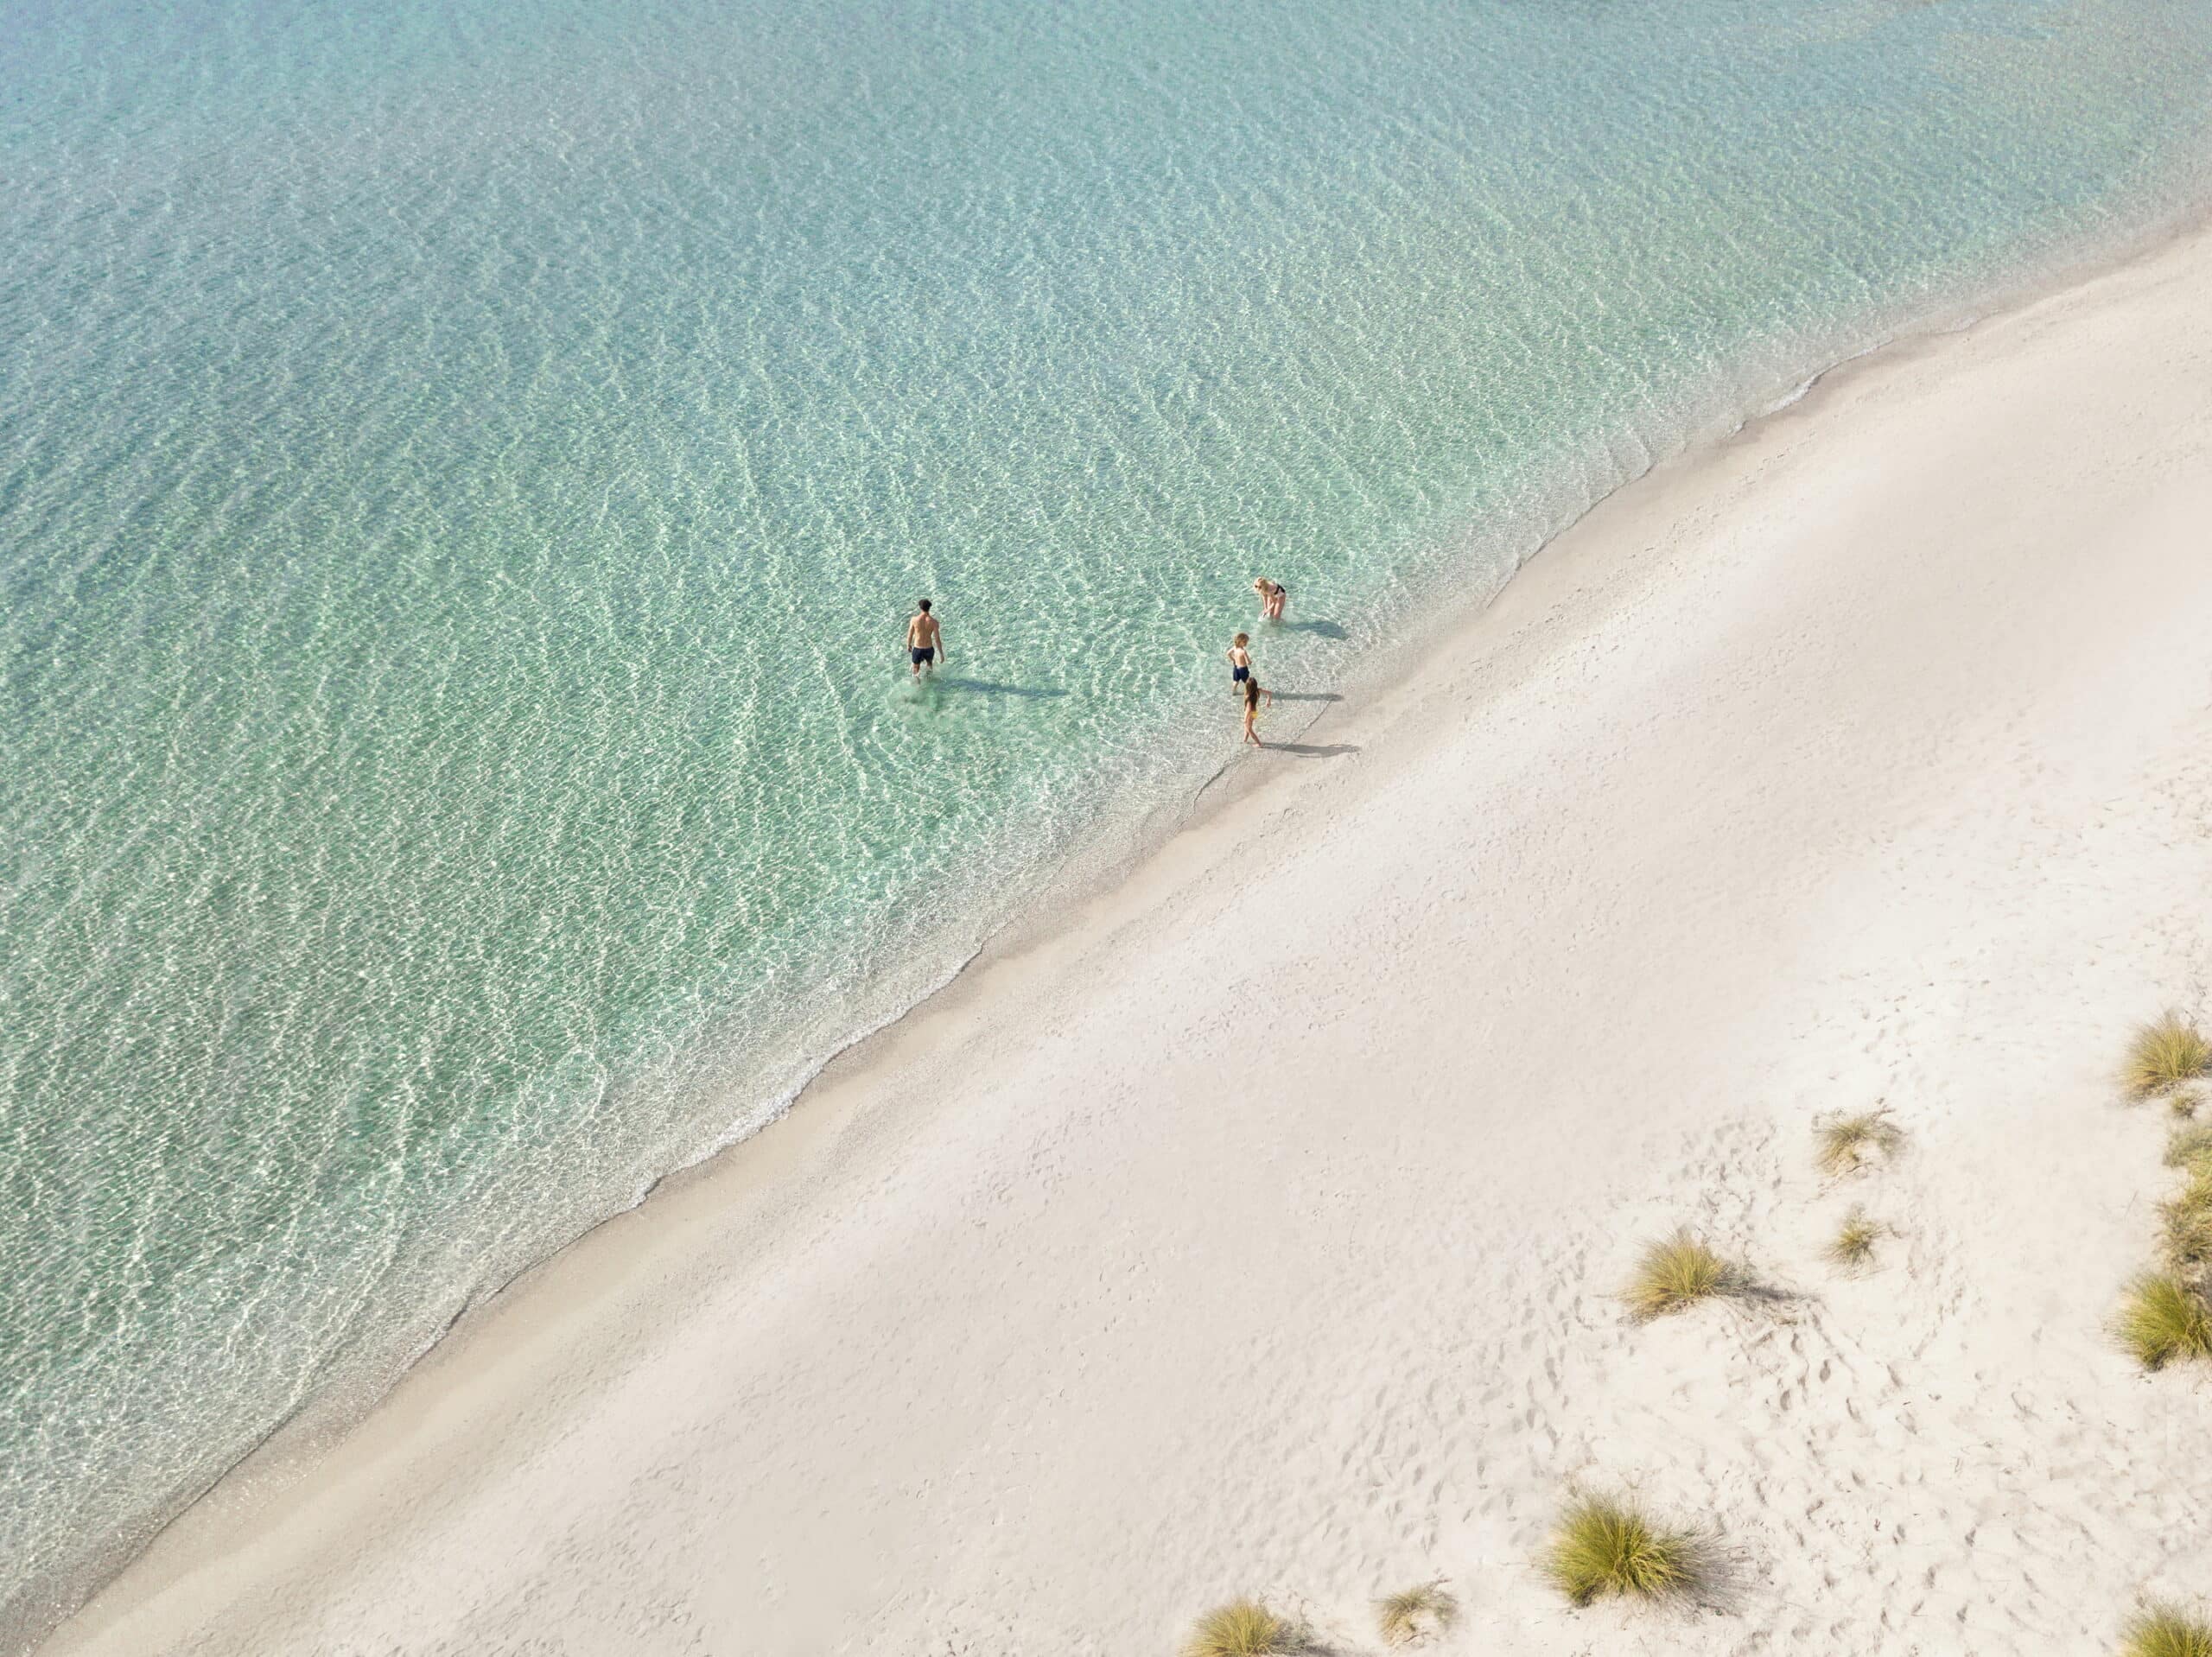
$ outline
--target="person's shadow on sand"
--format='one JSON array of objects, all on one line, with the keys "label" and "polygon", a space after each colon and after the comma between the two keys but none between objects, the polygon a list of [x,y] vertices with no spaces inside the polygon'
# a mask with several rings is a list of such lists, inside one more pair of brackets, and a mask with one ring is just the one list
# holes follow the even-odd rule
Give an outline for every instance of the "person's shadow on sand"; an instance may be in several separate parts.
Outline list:
[{"label": "person's shadow on sand", "polygon": [[1360,745],[1343,743],[1319,745],[1290,742],[1262,742],[1259,746],[1268,752],[1310,759],[1333,758],[1357,754],[1363,751]]},{"label": "person's shadow on sand", "polygon": [[1276,624],[1280,631],[1288,632],[1306,632],[1336,641],[1344,641],[1350,636],[1341,625],[1329,619],[1310,619],[1295,622],[1284,622]]}]

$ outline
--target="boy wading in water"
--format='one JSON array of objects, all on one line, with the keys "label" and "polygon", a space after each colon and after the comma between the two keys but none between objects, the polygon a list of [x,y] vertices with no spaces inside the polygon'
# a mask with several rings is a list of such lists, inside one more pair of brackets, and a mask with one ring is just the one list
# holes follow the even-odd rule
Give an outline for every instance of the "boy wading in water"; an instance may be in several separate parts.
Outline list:
[{"label": "boy wading in water", "polygon": [[925,598],[918,600],[918,613],[910,619],[907,632],[907,644],[913,677],[918,682],[926,666],[933,674],[936,660],[943,648],[939,624],[931,613],[931,600]]},{"label": "boy wading in water", "polygon": [[1264,693],[1270,707],[1273,700],[1271,692],[1265,692],[1257,680],[1248,673],[1243,681],[1243,740],[1255,746],[1266,746],[1256,735],[1256,721],[1261,698]]},{"label": "boy wading in water", "polygon": [[1243,687],[1250,678],[1251,663],[1249,652],[1249,635],[1238,632],[1225,656],[1232,670],[1233,693],[1241,695]]}]

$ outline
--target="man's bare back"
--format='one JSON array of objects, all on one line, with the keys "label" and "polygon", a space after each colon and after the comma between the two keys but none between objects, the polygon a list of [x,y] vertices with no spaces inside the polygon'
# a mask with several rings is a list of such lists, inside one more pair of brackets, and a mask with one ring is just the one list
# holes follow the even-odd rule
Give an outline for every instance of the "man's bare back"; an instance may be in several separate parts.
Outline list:
[{"label": "man's bare back", "polygon": [[933,672],[936,661],[944,649],[939,625],[931,612],[931,600],[920,600],[918,611],[910,620],[907,631],[907,644],[913,676],[918,681],[925,667]]}]

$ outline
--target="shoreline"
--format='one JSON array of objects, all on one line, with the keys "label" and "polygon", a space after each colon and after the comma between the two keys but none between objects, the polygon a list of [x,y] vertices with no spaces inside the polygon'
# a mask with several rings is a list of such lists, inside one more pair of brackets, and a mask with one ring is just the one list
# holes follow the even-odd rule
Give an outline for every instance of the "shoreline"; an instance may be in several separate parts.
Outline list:
[{"label": "shoreline", "polygon": [[[640,1293],[629,1280],[644,1267],[671,1312],[707,1292],[699,1268],[683,1264],[697,1233],[713,1232],[717,1260],[773,1278],[778,1261],[751,1257],[752,1240],[793,1228],[822,1238],[822,1189],[853,1182],[849,1152],[887,1167],[895,1149],[944,1127],[948,1108],[873,1099],[885,1083],[980,1038],[1007,1049],[1003,1002],[1035,997],[1039,979],[1065,984],[1092,957],[1112,955],[1184,890],[1217,874],[1236,844],[1317,834],[1312,797],[1250,765],[1230,764],[1194,797],[1165,835],[1075,882],[1065,910],[1004,927],[938,991],[828,1061],[782,1115],[753,1135],[656,1183],[645,1200],[605,1220],[466,1313],[361,1419],[326,1444],[269,1444],[191,1507],[52,1638],[50,1650],[96,1649],[176,1592],[287,1521],[339,1501],[407,1451],[410,1438],[526,1376],[613,1302]],[[1359,663],[1339,682],[1368,700],[1326,706],[1298,734],[1321,733],[1351,752],[1310,757],[1357,759],[1357,790],[1370,799],[1454,742],[1447,704],[1497,705],[1562,647],[1562,636],[1619,619],[1661,576],[1620,548],[1647,524],[1694,517],[1699,493],[1739,483],[1748,455],[1783,448],[1793,427],[1821,423],[1868,385],[1903,379],[1950,349],[2116,281],[2150,282],[2161,262],[2204,261],[2203,214],[2190,213],[2184,225],[1967,318],[1899,335],[1813,376],[1802,394],[1723,434],[1707,435],[1606,496],[1529,558],[1483,608],[1437,620]],[[1477,665],[1440,676],[1422,668],[1465,643]],[[625,1349],[624,1374],[649,1368],[654,1340]],[[1341,796],[1356,785],[1332,778],[1326,790]],[[618,1389],[620,1374],[593,1384]]]},{"label": "shoreline", "polygon": [[[1332,682],[1342,688],[1339,701],[1318,709],[1294,733],[1300,738],[1318,727],[1355,715],[1359,695],[1379,700],[1402,688],[1467,634],[1570,535],[1624,496],[1754,438],[1770,422],[1790,417],[1809,401],[1835,393],[1858,375],[1907,365],[1932,350],[2198,241],[2212,242],[2212,195],[2158,214],[2147,224],[2094,251],[2066,251],[1970,301],[1944,302],[1914,321],[1815,371],[1777,399],[1748,415],[1686,428],[1679,447],[1602,495],[1576,517],[1544,534],[1487,596],[1437,605],[1429,618],[1364,654]],[[1151,816],[1167,820],[1160,829],[1132,828],[1125,848],[1086,868],[1087,849],[1048,878],[1048,895],[1080,907],[1109,894],[1175,839],[1201,827],[1252,789],[1282,785],[1273,778],[1243,770],[1248,756],[1239,749],[1184,800],[1156,808]],[[824,1076],[955,989],[979,968],[1030,951],[1069,925],[1060,909],[1049,915],[1008,918],[933,992],[834,1052],[802,1085],[788,1106],[764,1127],[660,1178],[640,1203],[669,1181],[688,1177],[788,1120]]]}]

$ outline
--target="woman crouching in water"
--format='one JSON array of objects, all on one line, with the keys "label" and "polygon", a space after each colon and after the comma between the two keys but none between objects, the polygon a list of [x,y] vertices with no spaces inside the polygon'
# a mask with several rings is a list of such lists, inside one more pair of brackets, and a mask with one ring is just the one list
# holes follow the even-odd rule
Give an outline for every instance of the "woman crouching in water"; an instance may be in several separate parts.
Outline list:
[{"label": "woman crouching in water", "polygon": [[1256,734],[1256,721],[1261,698],[1264,694],[1270,707],[1273,700],[1272,692],[1265,691],[1255,676],[1248,675],[1243,682],[1243,728],[1244,740],[1257,746],[1264,746]]}]

